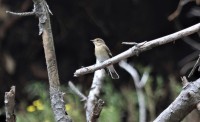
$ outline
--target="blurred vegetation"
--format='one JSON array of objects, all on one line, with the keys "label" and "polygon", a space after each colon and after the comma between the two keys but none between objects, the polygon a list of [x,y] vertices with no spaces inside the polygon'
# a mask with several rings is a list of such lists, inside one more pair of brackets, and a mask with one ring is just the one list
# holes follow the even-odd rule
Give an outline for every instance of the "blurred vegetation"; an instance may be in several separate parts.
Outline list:
[{"label": "blurred vegetation", "polygon": [[[106,79],[103,89],[102,99],[105,100],[105,105],[101,113],[99,120],[101,122],[138,122],[139,118],[138,117],[138,104],[137,95],[135,91],[134,86],[120,86],[120,90],[115,88],[110,80]],[[25,87],[25,91],[29,96],[29,100],[33,102],[24,101],[19,103],[16,113],[17,118],[17,122],[28,122],[26,121],[35,122],[54,122],[53,113],[52,113],[49,101],[48,86],[44,83],[39,82],[35,82],[30,84]],[[144,89],[146,100],[146,105],[148,116],[148,121],[154,120],[156,116],[157,110],[159,107],[159,103],[167,96],[172,93],[171,98],[170,96],[167,103],[171,103],[181,90],[181,84],[176,81],[171,75],[170,78],[170,83],[173,84],[169,86],[170,93],[165,93],[165,83],[164,79],[159,75],[154,82],[152,77],[150,77],[146,84]],[[75,95],[72,92],[68,87],[64,86],[62,88],[65,93],[66,109],[68,113],[73,119],[74,122],[81,122],[85,121],[85,116],[84,103],[80,101],[80,99]],[[133,79],[129,79],[131,83]],[[157,84],[155,88],[153,86]]]},{"label": "blurred vegetation", "polygon": [[[82,77],[74,78],[73,74],[75,70],[83,66],[94,64],[95,60],[93,45],[89,40],[99,37],[104,39],[114,55],[119,54],[130,47],[121,45],[122,41],[140,42],[153,39],[167,35],[186,27],[190,26],[199,22],[199,16],[192,15],[191,11],[200,7],[193,1],[184,6],[180,14],[175,21],[168,21],[167,18],[177,7],[179,0],[94,0],[90,1],[74,0],[47,0],[49,7],[53,13],[51,20],[57,60],[60,80],[62,85],[67,83],[65,81],[72,80],[76,82],[84,93],[88,92],[93,76],[89,74]],[[47,82],[48,78],[45,61],[41,37],[38,34],[38,20],[34,17],[22,17],[12,16],[5,13],[6,10],[19,12],[26,11],[31,11],[33,8],[31,0],[0,0],[0,87],[0,114],[4,114],[4,93],[9,89],[11,85],[16,85],[17,91],[16,97],[17,105],[17,122],[52,122],[53,120],[49,99]],[[151,76],[144,89],[146,96],[146,102],[148,121],[152,120],[172,102],[181,89],[181,85],[177,80],[181,76],[187,73],[179,73],[180,69],[184,64],[179,66],[179,61],[195,50],[182,41],[176,41],[172,44],[169,44],[158,47],[143,53],[136,57],[132,57],[127,60],[142,64],[137,68],[142,74],[143,70],[142,66],[152,66]],[[112,82],[106,81],[104,86],[102,98],[107,102],[101,113],[100,121],[117,122],[121,121],[134,122],[138,122],[138,106],[137,95],[132,80],[128,74],[116,66],[116,70],[120,75],[120,80]],[[63,86],[65,93],[66,109],[75,122],[82,122],[85,118],[84,103],[80,102],[79,98],[75,95],[67,88]],[[199,36],[193,34],[192,39],[199,40]],[[199,72],[192,78],[195,79],[199,77]],[[181,28],[176,27],[178,22]],[[5,119],[0,118],[0,121]]]}]

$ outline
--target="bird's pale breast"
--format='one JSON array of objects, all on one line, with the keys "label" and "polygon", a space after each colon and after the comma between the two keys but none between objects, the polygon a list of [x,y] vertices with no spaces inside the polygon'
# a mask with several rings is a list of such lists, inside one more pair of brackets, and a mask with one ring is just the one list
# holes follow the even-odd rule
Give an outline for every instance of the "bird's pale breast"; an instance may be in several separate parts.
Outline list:
[{"label": "bird's pale breast", "polygon": [[109,56],[107,50],[103,47],[105,46],[95,46],[95,55],[98,61],[99,60],[101,62],[105,61],[105,60],[109,59]]}]

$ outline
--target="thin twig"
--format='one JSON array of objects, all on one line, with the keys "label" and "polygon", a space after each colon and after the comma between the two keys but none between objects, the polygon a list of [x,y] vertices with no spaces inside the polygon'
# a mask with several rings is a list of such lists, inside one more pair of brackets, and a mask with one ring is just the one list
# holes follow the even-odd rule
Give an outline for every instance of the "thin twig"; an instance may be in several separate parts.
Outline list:
[{"label": "thin twig", "polygon": [[[0,30],[0,40],[4,40],[3,39],[5,35],[7,30],[11,27],[12,27],[12,26],[16,21],[20,19],[20,16],[14,16],[10,17],[6,17],[6,18],[3,23],[2,25],[1,23]],[[29,8],[32,3],[30,0],[25,0],[21,6],[19,10],[23,12],[24,11],[25,11]]]},{"label": "thin twig", "polygon": [[127,45],[137,45],[139,43],[135,42],[122,42],[122,44]]},{"label": "thin twig", "polygon": [[141,43],[133,42],[122,42],[122,44],[127,45],[132,45],[140,47],[140,46],[144,45],[147,41],[145,41]]},{"label": "thin twig", "polygon": [[30,16],[35,15],[35,12],[34,11],[30,12],[17,13],[15,12],[7,11],[5,12],[13,15],[22,16]]},{"label": "thin twig", "polygon": [[189,75],[187,76],[190,77],[193,75],[193,74],[195,70],[200,64],[200,54],[196,62]]},{"label": "thin twig", "polygon": [[90,66],[81,68],[81,69],[76,70],[76,72],[74,74],[75,77],[86,74],[91,73],[99,69],[105,68],[106,67],[110,65],[118,62],[122,60],[132,56],[137,55],[142,52],[152,49],[154,47],[166,44],[187,36],[199,31],[200,29],[200,23],[197,24],[192,26],[177,32],[160,38],[150,41],[146,42],[146,43],[139,47],[138,46],[134,46],[131,48],[103,62],[102,63]]},{"label": "thin twig", "polygon": [[81,99],[81,101],[86,101],[87,99],[87,98],[83,93],[82,94],[78,88],[76,88],[76,86],[70,81],[69,80],[68,84],[72,91],[78,95]]},{"label": "thin twig", "polygon": [[15,104],[15,86],[12,86],[9,92],[5,92],[5,102],[4,100],[5,106],[6,118],[6,122],[16,122],[16,117],[14,112]]}]

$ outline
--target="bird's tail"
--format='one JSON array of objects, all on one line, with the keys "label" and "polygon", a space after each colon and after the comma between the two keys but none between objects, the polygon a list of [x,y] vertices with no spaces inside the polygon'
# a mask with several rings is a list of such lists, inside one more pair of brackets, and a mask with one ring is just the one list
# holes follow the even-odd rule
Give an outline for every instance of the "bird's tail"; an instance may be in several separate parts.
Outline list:
[{"label": "bird's tail", "polygon": [[115,70],[113,65],[111,65],[107,67],[108,70],[113,80],[114,79],[119,79],[119,76]]}]

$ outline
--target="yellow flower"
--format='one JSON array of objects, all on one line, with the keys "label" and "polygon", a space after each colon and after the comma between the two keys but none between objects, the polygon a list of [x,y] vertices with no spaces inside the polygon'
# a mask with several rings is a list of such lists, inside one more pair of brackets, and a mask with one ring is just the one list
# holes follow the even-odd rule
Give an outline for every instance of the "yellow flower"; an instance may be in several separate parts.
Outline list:
[{"label": "yellow flower", "polygon": [[71,106],[70,104],[66,104],[65,107],[66,111],[70,111],[72,107]]},{"label": "yellow flower", "polygon": [[36,110],[35,106],[31,105],[26,108],[28,112],[32,112],[36,111]]},{"label": "yellow flower", "polygon": [[33,102],[34,107],[35,106],[39,106],[42,105],[41,99],[40,101],[39,99],[34,101]]},{"label": "yellow flower", "polygon": [[40,105],[36,106],[37,110],[44,110],[44,106],[43,105]]},{"label": "yellow flower", "polygon": [[44,107],[41,101],[41,100],[38,99],[38,100],[33,101],[33,105],[38,109],[36,110],[44,110]]}]

